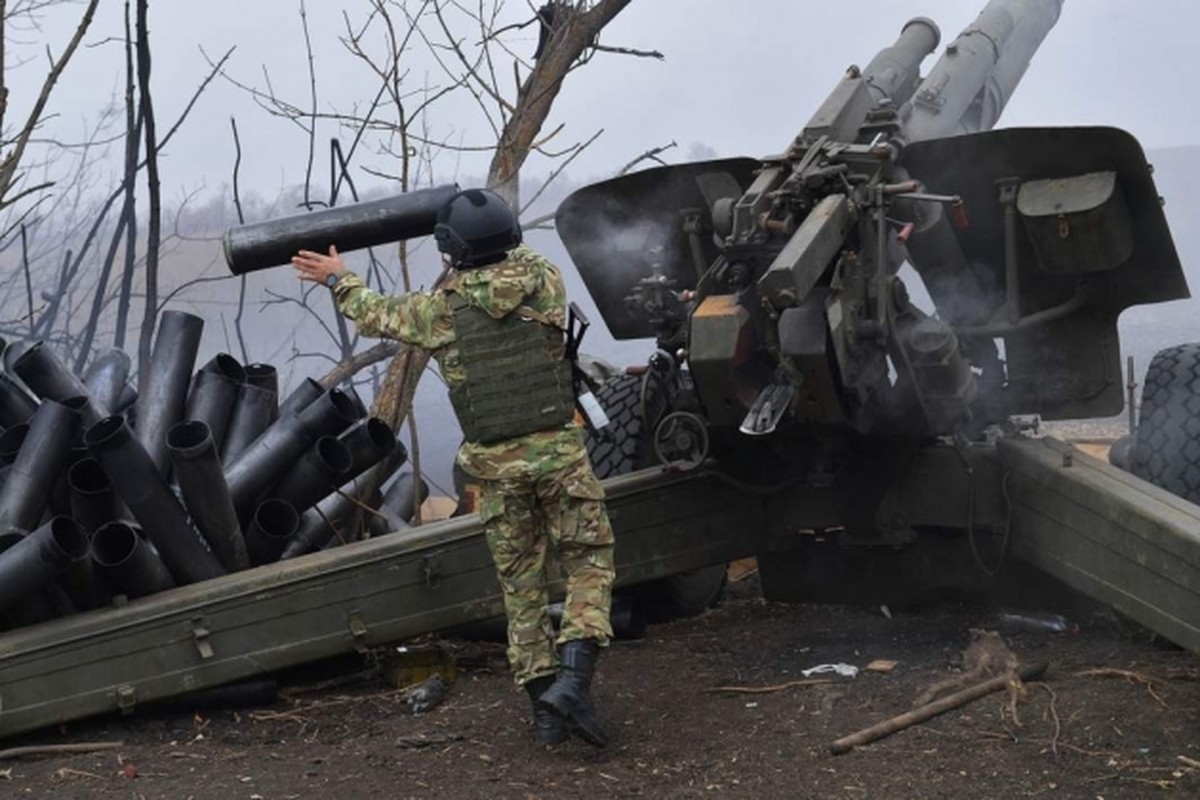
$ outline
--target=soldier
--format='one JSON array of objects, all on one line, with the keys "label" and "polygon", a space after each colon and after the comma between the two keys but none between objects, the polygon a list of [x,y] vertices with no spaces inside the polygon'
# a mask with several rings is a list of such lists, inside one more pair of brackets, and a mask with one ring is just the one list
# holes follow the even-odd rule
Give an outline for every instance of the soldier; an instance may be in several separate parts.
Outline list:
[{"label": "soldier", "polygon": [[[440,289],[388,297],[368,289],[360,277],[346,270],[334,246],[325,254],[303,250],[291,260],[301,279],[329,285],[340,313],[355,321],[359,334],[394,338],[429,351],[439,364],[464,435],[457,463],[480,482],[480,516],[503,591],[508,623],[508,656],[517,683],[525,687],[533,702],[536,737],[543,744],[559,743],[572,731],[597,747],[608,741],[589,694],[597,654],[613,635],[609,617],[614,570],[612,530],[604,509],[602,487],[593,473],[575,416],[571,365],[565,356],[566,297],[561,274],[549,261],[522,244],[521,226],[500,196],[482,189],[457,193],[439,212],[434,233],[439,249],[455,271]],[[566,575],[567,590],[557,652],[547,608],[547,554],[553,549]]]}]

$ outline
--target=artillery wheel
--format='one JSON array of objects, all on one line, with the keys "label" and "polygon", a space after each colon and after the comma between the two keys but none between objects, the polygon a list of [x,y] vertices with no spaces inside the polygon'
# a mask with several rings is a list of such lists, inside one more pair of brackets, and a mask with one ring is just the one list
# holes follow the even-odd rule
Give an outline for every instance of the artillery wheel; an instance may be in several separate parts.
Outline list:
[{"label": "artillery wheel", "polygon": [[[650,466],[654,461],[652,442],[643,418],[643,405],[662,409],[665,405],[665,398],[652,373],[639,375],[623,374],[608,380],[596,393],[610,420],[606,433],[600,436],[589,430],[586,434],[587,449],[595,474],[602,479],[628,473]],[[634,591],[642,603],[649,621],[656,622],[696,615],[719,602],[724,592],[726,573],[725,565],[717,565],[664,578],[635,587]]]},{"label": "artillery wheel", "polygon": [[597,434],[589,429],[585,437],[589,458],[596,475],[601,479],[632,472],[651,465],[648,437],[644,434],[641,395],[643,375],[621,374],[605,382],[596,393],[597,399],[609,417],[610,423],[602,434]]},{"label": "artillery wheel", "polygon": [[1168,348],[1158,352],[1149,365],[1145,379],[1138,425],[1130,460],[1133,474],[1192,502],[1200,502],[1200,344],[1192,343]]}]

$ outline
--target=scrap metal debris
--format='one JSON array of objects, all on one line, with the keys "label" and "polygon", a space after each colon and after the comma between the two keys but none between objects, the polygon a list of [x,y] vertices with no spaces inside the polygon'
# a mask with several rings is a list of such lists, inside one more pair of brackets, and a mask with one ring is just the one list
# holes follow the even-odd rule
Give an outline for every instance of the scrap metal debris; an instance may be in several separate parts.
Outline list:
[{"label": "scrap metal debris", "polygon": [[440,674],[434,674],[414,686],[405,693],[404,699],[414,714],[420,714],[431,710],[443,701],[449,686]]},{"label": "scrap metal debris", "polygon": [[817,674],[833,673],[846,678],[856,678],[860,669],[856,666],[844,663],[825,663],[800,671],[803,676],[808,677]]}]

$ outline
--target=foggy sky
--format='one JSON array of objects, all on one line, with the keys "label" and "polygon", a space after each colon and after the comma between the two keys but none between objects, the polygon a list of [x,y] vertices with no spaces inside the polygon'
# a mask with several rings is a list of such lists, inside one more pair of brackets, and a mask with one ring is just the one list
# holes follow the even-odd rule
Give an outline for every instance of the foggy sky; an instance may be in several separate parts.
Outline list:
[{"label": "foggy sky", "polygon": [[[785,0],[634,0],[601,37],[609,45],[663,51],[665,62],[599,53],[589,66],[570,75],[550,124],[567,123],[555,144],[563,147],[604,129],[603,135],[568,171],[577,179],[602,177],[649,148],[677,141],[669,160],[681,161],[697,142],[723,155],[764,155],[783,149],[851,63],[865,65],[879,49],[891,43],[906,20],[917,15],[932,17],[942,29],[942,46],[974,18],[984,0],[863,0],[836,4]],[[1194,39],[1200,18],[1200,5],[1190,0],[1067,0],[1061,19],[1039,51],[1000,125],[1115,125],[1132,131],[1149,148],[1200,143],[1197,127],[1200,106],[1190,97],[1200,62]],[[237,45],[228,70],[242,80],[262,85],[264,69],[281,95],[306,103],[308,85],[298,0],[206,0],[202,2],[151,2],[151,36],[155,48],[153,84],[160,126],[173,119],[208,69],[200,47],[214,57]],[[242,182],[264,194],[303,181],[307,141],[294,125],[269,118],[245,93],[218,81],[201,100],[188,125],[168,147],[162,169],[168,197],[197,189],[216,191],[229,182],[234,154],[228,119],[236,115],[243,138]],[[59,116],[47,129],[69,139],[102,104],[120,99],[123,79],[119,44],[105,39],[120,34],[121,3],[102,0],[101,15],[52,105]],[[322,109],[344,109],[369,98],[376,86],[363,67],[346,55],[337,37],[344,32],[341,9],[361,20],[368,5],[362,1],[309,0],[307,8],[317,64]],[[466,98],[435,132],[469,144],[495,141]],[[444,179],[483,174],[486,156],[441,157],[436,167]],[[27,105],[34,92],[29,79],[45,69],[36,56],[13,80],[13,107]],[[46,20],[43,35],[61,43],[77,8]],[[409,81],[444,81],[433,62],[412,59]],[[531,17],[528,3],[509,1],[505,21]],[[530,55],[535,39],[532,26],[515,47]],[[546,174],[552,165],[534,158],[526,174]],[[323,142],[340,132],[329,123],[318,130]],[[327,169],[319,153],[319,176]]]}]

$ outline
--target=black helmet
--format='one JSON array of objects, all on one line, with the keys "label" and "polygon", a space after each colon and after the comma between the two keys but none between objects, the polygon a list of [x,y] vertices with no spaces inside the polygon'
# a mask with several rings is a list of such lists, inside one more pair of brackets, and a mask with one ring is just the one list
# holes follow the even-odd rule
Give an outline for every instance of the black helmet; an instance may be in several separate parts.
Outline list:
[{"label": "black helmet", "polygon": [[512,210],[499,195],[489,190],[469,189],[458,193],[439,209],[434,234],[439,251],[449,256],[454,267],[467,268],[486,266],[502,260],[508,252],[520,244],[522,240],[521,228]]}]

